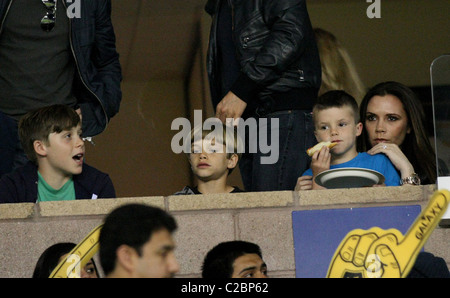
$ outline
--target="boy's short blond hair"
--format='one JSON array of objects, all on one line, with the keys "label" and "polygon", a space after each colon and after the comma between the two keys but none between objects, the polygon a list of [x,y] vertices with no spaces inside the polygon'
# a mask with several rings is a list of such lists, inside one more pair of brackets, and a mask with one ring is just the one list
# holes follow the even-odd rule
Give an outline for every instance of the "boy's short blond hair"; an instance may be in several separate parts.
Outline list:
[{"label": "boy's short blond hair", "polygon": [[356,101],[353,96],[342,90],[333,90],[325,93],[319,96],[313,108],[313,118],[315,122],[315,115],[319,112],[326,109],[348,107],[352,110],[354,118],[356,124],[360,122],[359,110],[358,105]]},{"label": "boy's short blond hair", "polygon": [[81,121],[80,117],[75,110],[65,105],[53,105],[29,112],[20,119],[18,126],[19,137],[24,151],[28,159],[37,165],[37,155],[34,149],[34,141],[41,141],[48,146],[49,135],[52,133],[59,133],[65,130],[69,130],[79,125]]}]

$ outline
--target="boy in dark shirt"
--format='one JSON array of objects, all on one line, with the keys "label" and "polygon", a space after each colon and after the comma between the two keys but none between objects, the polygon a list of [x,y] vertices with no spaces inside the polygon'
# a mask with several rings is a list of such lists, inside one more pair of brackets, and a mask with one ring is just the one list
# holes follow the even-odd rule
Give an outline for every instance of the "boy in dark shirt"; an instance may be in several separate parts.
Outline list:
[{"label": "boy in dark shirt", "polygon": [[0,203],[14,203],[104,198],[115,198],[115,189],[109,176],[84,163],[84,155],[85,151],[84,142],[81,136],[81,120],[76,111],[65,105],[52,105],[28,113],[22,117],[19,123],[19,137],[25,153],[30,161],[24,166],[19,168],[13,172],[2,177],[0,181]]},{"label": "boy in dark shirt", "polygon": [[182,190],[174,194],[176,195],[204,194],[221,193],[228,193],[243,192],[238,187],[227,184],[227,179],[229,175],[237,165],[242,152],[240,139],[236,128],[232,127],[228,127],[220,122],[217,126],[212,126],[216,129],[205,129],[201,126],[195,128],[191,131],[190,148],[187,148],[188,156],[192,171],[196,179],[197,187],[191,187],[187,186]]}]

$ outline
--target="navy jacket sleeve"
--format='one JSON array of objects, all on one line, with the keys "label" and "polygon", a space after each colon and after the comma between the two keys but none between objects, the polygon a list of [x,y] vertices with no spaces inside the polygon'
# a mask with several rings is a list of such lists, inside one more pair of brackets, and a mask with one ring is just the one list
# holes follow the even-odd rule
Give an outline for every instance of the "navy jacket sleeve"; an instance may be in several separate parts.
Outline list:
[{"label": "navy jacket sleeve", "polygon": [[121,99],[121,94],[120,83],[122,79],[121,72],[121,68],[119,60],[119,56],[116,50],[116,45],[115,35],[111,19],[111,0],[105,0],[103,1],[97,1],[99,5],[96,16],[95,33],[95,42],[92,54],[92,60],[98,71],[94,85],[98,82],[103,85],[94,86],[98,93],[101,89],[103,94],[99,97],[104,99],[103,104],[106,113],[109,119],[118,113]]},{"label": "navy jacket sleeve", "polygon": [[29,161],[26,165],[17,169],[10,173],[3,175],[0,181],[0,203],[35,203],[37,199],[37,167]]},{"label": "navy jacket sleeve", "polygon": [[9,175],[4,175],[0,180],[0,203],[17,203],[18,201],[19,194],[18,193],[18,189]]},{"label": "navy jacket sleeve", "polygon": [[122,76],[119,55],[116,49],[116,39],[114,29],[111,18],[111,0],[100,0],[94,1],[86,0],[82,5],[82,11],[81,13],[84,17],[72,19],[72,23],[73,47],[76,61],[79,68],[79,76],[76,77],[74,91],[76,97],[83,116],[83,136],[94,136],[102,132],[106,127],[110,119],[118,113],[122,96],[121,87]]},{"label": "navy jacket sleeve", "polygon": [[74,185],[75,187],[76,199],[84,199],[107,198],[116,198],[115,187],[114,189],[113,183],[108,174],[102,172],[84,163],[82,173],[73,177]]},{"label": "navy jacket sleeve", "polygon": [[115,187],[114,189],[113,183],[109,176],[109,175],[106,174],[101,177],[101,178],[98,190],[98,197],[101,198],[116,198]]}]

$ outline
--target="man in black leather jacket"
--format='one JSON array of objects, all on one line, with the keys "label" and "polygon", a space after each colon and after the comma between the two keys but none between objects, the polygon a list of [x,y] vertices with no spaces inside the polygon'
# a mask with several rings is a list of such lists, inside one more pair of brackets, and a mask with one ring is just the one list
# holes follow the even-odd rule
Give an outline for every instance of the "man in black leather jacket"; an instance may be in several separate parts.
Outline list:
[{"label": "man in black leather jacket", "polygon": [[[82,115],[83,137],[92,137],[103,132],[111,118],[118,113],[122,95],[120,85],[122,78],[119,56],[116,50],[114,29],[111,20],[111,0],[57,0],[55,10],[46,7],[45,3],[52,4],[54,0],[31,1],[27,0],[0,0],[0,123],[4,123],[0,129],[0,135],[17,135],[17,122],[20,117],[30,110],[57,103],[66,104],[77,110]],[[11,170],[11,166],[15,167],[26,162],[23,153],[16,154],[16,151],[21,152],[20,143],[17,138],[7,140],[11,143],[0,146],[0,175]],[[54,12],[56,13],[55,25],[48,32],[41,28],[43,18]],[[74,13],[71,17],[66,12]]]},{"label": "man in black leather jacket", "polygon": [[[305,0],[209,0],[204,9],[213,16],[207,60],[207,67],[213,104],[218,118],[225,122],[227,118],[257,118],[259,134],[256,138],[261,140],[261,133],[266,134],[267,140],[271,140],[271,134],[278,136],[278,157],[275,163],[263,163],[261,157],[269,155],[261,152],[261,144],[255,154],[247,150],[240,163],[241,174],[246,191],[293,190],[299,176],[309,165],[309,159],[305,151],[314,144],[313,127],[310,113],[321,83],[321,72],[319,56],[306,6]],[[256,136],[246,135],[247,144]],[[261,120],[267,118],[267,128]]]}]

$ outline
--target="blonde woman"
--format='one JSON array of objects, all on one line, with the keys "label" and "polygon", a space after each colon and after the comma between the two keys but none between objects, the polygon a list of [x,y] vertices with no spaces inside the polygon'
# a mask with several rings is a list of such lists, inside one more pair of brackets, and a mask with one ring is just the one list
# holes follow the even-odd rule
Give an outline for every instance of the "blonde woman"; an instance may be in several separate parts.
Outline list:
[{"label": "blonde woman", "polygon": [[359,105],[366,91],[365,87],[359,76],[353,63],[346,49],[341,44],[333,34],[320,28],[315,28],[314,32],[319,52],[321,62],[322,74],[322,83],[319,92],[319,96],[328,91],[333,90],[344,90],[355,98]]}]

